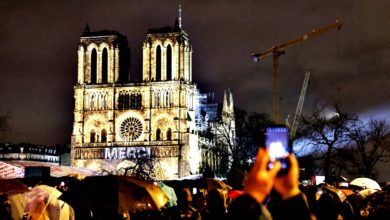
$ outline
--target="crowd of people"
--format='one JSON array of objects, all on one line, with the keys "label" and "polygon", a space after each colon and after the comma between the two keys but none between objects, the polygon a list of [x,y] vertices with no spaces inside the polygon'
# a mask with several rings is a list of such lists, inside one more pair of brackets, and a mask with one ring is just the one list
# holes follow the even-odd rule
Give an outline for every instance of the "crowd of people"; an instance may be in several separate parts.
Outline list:
[{"label": "crowd of people", "polygon": [[178,194],[178,205],[166,213],[166,219],[192,219],[196,220],[205,219],[207,220],[212,219],[224,220],[243,219],[263,220],[276,219],[298,219],[302,220],[309,219],[328,220],[349,219],[353,220],[386,219],[390,219],[390,198],[388,189],[377,189],[361,188],[357,187],[351,188],[346,187],[340,188],[330,183],[323,183],[316,186],[310,185],[303,185],[298,182],[299,170],[298,163],[294,155],[289,155],[290,167],[286,174],[280,176],[281,162],[276,162],[271,169],[267,168],[268,158],[267,150],[260,149],[256,158],[256,162],[248,175],[242,192],[231,196],[218,189],[211,190],[205,197],[203,194],[196,194],[193,199],[189,189],[182,189]]},{"label": "crowd of people", "polygon": [[[268,150],[261,148],[257,154],[256,161],[245,180],[243,189],[228,191],[215,188],[211,190],[207,190],[193,194],[189,188],[184,187],[176,190],[177,199],[176,204],[158,211],[142,211],[125,215],[118,215],[118,219],[139,219],[194,220],[222,220],[245,219],[252,220],[291,219],[308,220],[312,219],[325,220],[352,219],[350,220],[390,219],[390,199],[388,187],[377,189],[358,187],[351,188],[346,187],[341,188],[328,182],[317,185],[302,185],[299,181],[299,170],[298,161],[292,153],[288,158],[289,166],[286,172],[282,173],[282,165],[280,161],[274,162],[272,167],[269,166]],[[11,209],[6,196],[2,195],[0,199],[0,219],[12,220],[10,213]],[[105,219],[90,215],[90,219]],[[78,219],[76,214],[70,218]],[[25,219],[35,219],[30,217],[26,216]]]}]

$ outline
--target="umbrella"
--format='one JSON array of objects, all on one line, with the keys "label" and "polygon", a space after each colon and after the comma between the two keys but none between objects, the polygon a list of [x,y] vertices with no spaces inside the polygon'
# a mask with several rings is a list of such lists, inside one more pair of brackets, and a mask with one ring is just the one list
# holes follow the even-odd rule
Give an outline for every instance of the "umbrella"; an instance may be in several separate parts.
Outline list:
[{"label": "umbrella", "polygon": [[3,193],[8,195],[12,195],[29,191],[28,187],[17,179],[0,179],[0,194]]},{"label": "umbrella", "polygon": [[172,180],[164,181],[165,184],[172,187],[176,190],[184,188],[194,188],[207,189],[207,191],[210,191],[214,189],[229,191],[233,188],[221,180],[216,179],[212,178],[201,178],[199,179],[192,179],[176,180]]},{"label": "umbrella", "polygon": [[8,196],[9,204],[10,202],[11,208],[12,218],[15,219],[22,219],[26,205],[26,200],[24,195],[20,193],[19,194],[15,194],[11,196]]},{"label": "umbrella", "polygon": [[177,197],[175,192],[173,188],[168,186],[162,182],[160,182],[162,181],[158,182],[158,186],[163,190],[168,197],[169,199],[168,207],[171,207],[176,206],[177,202]]},{"label": "umbrella", "polygon": [[244,194],[244,191],[238,190],[232,189],[234,190],[229,191],[227,195],[229,195],[227,196],[233,199],[235,199],[240,196]]},{"label": "umbrella", "polygon": [[367,178],[357,178],[350,182],[350,185],[355,186],[362,187],[360,188],[367,189],[372,189],[381,190],[381,188],[379,184],[375,181],[371,179]]},{"label": "umbrella", "polygon": [[207,183],[207,187],[208,191],[210,191],[214,189],[217,189],[229,191],[233,188],[221,180],[216,179],[212,178],[205,178],[205,179]]},{"label": "umbrella", "polygon": [[55,188],[47,185],[37,185],[31,189],[31,191],[24,193],[26,201],[26,205],[24,210],[31,219],[59,219],[61,209],[60,204],[58,198],[62,193]]},{"label": "umbrella", "polygon": [[370,188],[366,189],[365,189],[358,192],[358,193],[362,198],[366,198],[373,194],[377,192],[379,190],[373,189],[368,189]]},{"label": "umbrella", "polygon": [[[158,210],[160,209],[166,205],[169,199],[162,189],[152,183],[145,180],[140,179],[136,177],[131,177],[123,176],[126,180],[136,185],[141,188],[141,190],[145,192],[145,195],[147,198],[142,197],[143,203],[148,205],[148,208],[145,209]],[[138,201],[141,203],[140,205],[142,206],[142,201]]]},{"label": "umbrella", "polygon": [[129,212],[134,212],[144,210],[160,210],[167,203],[169,199],[165,193],[157,186],[151,183],[134,177],[118,176],[89,176],[80,182],[80,186],[67,191],[59,198],[72,205],[75,210],[77,218],[86,219],[92,216],[98,216],[104,219],[113,219]]},{"label": "umbrella", "polygon": [[346,200],[346,196],[343,191],[333,186],[326,183],[322,184],[319,186],[322,187],[323,191],[333,195],[334,196],[336,197],[334,198],[339,198],[341,202],[344,202]]},{"label": "umbrella", "polygon": [[59,219],[59,215],[60,209],[59,203],[57,199],[62,193],[55,188],[50,186],[44,185],[38,185],[31,189],[31,191],[24,194],[26,201],[26,206],[24,211],[30,216],[34,219],[43,219],[47,218],[54,219]]}]

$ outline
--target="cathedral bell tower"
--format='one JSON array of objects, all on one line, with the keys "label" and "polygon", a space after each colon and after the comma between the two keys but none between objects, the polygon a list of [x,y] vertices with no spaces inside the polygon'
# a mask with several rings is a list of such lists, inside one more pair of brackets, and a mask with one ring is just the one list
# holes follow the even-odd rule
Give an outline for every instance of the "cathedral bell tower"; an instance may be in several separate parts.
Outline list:
[{"label": "cathedral bell tower", "polygon": [[177,19],[173,28],[168,26],[158,29],[150,29],[143,44],[143,81],[181,81],[192,82],[192,47],[189,41],[188,34],[182,29],[181,20],[181,7],[179,7],[179,18]]},{"label": "cathedral bell tower", "polygon": [[109,31],[105,30],[97,32],[91,32],[87,23],[85,30],[81,33],[80,42],[78,49],[78,78],[77,82],[79,85],[86,84],[104,84],[116,82],[124,82],[129,81],[129,63],[128,61],[130,53],[127,45],[127,41],[126,37],[115,31]]},{"label": "cathedral bell tower", "polygon": [[[129,81],[129,65],[130,51],[128,45],[127,38],[116,31],[110,31],[106,30],[91,32],[88,23],[84,30],[81,34],[77,53],[78,55],[78,63],[77,82],[74,88],[75,107],[74,110],[74,120],[72,136],[72,148],[79,147],[91,142],[98,142],[115,141],[114,117],[115,103],[115,93],[114,89],[116,85]],[[94,127],[88,126],[88,119],[95,117],[97,126]]]}]

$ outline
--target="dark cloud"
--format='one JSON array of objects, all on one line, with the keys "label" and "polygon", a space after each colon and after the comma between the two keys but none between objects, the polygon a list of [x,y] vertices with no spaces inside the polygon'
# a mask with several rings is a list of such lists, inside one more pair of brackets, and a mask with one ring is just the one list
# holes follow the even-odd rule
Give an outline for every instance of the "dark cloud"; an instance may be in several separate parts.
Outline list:
[{"label": "dark cloud", "polygon": [[77,45],[80,33],[88,22],[92,30],[110,29],[118,31],[127,36],[131,50],[131,71],[133,79],[139,79],[141,74],[141,48],[147,29],[172,25],[177,14],[178,3],[183,5],[183,27],[189,34],[194,49],[193,60],[193,79],[204,92],[215,91],[220,101],[225,88],[230,87],[234,94],[236,104],[241,108],[261,112],[271,112],[272,94],[272,61],[271,57],[257,63],[252,62],[250,53],[262,51],[308,32],[313,29],[327,25],[338,19],[344,23],[342,30],[329,32],[286,50],[286,55],[281,58],[281,105],[283,117],[294,113],[306,69],[310,69],[312,74],[305,106],[308,109],[316,99],[331,103],[339,99],[348,111],[358,112],[385,105],[389,102],[390,86],[389,68],[390,64],[390,28],[390,1],[384,0],[371,1],[363,0],[314,0],[268,1],[242,0],[188,1],[128,0],[112,1],[105,0],[87,1],[71,0],[67,1],[53,0],[16,0],[14,1],[0,1],[0,98],[2,105],[0,110],[12,112],[12,122],[15,128],[11,141],[18,142],[47,143],[70,143],[73,115],[73,88],[76,78]]}]

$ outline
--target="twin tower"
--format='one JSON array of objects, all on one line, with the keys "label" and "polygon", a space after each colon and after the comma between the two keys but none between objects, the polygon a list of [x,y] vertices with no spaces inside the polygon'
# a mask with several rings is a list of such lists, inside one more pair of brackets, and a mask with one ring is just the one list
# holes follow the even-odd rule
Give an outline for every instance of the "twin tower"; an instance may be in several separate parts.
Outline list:
[{"label": "twin tower", "polygon": [[130,52],[128,45],[127,38],[118,32],[105,30],[94,32],[87,26],[81,35],[78,50],[78,66],[77,83],[74,87],[75,108],[71,147],[72,165],[99,170],[117,170],[125,161],[136,162],[141,156],[151,158],[156,165],[154,169],[158,179],[172,179],[198,173],[201,160],[201,150],[199,145],[198,136],[199,125],[196,120],[200,105],[199,100],[201,94],[192,81],[192,47],[189,41],[188,35],[181,27],[181,15],[175,22],[175,26],[149,30],[143,45],[143,59],[142,82],[133,82],[130,78],[129,64]]},{"label": "twin tower", "polygon": [[[81,36],[78,52],[78,85],[87,84],[101,84],[126,83],[131,81],[129,71],[129,50],[126,37],[115,31],[106,31],[90,32],[88,24]],[[174,28],[168,26],[160,29],[150,29],[143,44],[143,67],[142,76],[143,82],[177,81],[188,82],[192,82],[192,47],[189,41],[188,34],[181,29],[180,23],[176,21]]]}]

